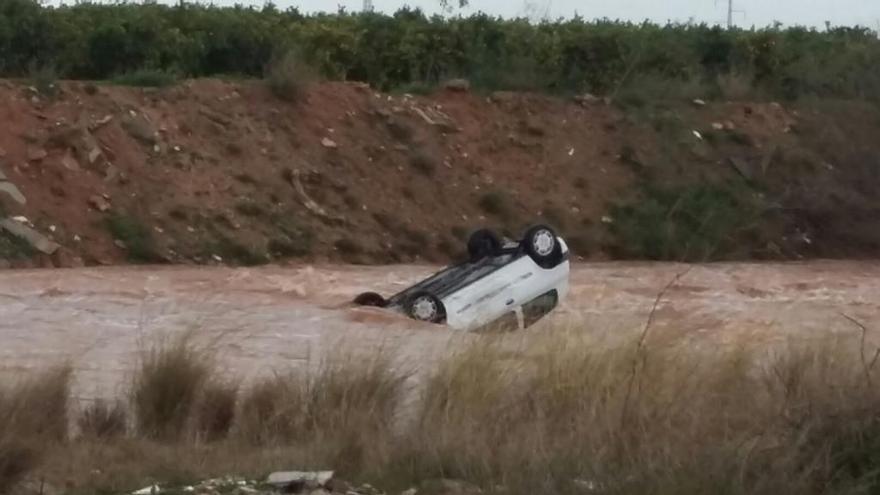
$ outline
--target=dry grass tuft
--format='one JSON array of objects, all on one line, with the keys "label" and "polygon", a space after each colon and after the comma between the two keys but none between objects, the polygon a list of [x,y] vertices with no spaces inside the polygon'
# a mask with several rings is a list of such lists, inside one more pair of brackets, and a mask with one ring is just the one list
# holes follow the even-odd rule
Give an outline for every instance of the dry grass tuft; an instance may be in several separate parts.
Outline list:
[{"label": "dry grass tuft", "polygon": [[85,408],[81,413],[78,419],[77,424],[81,435],[97,439],[109,439],[124,436],[127,429],[127,421],[128,415],[125,405],[121,401],[117,401],[110,405],[104,400],[97,400]]},{"label": "dry grass tuft", "polygon": [[303,57],[293,51],[289,51],[271,61],[265,72],[264,79],[269,89],[277,98],[291,102],[297,102],[303,98],[309,85],[313,83],[317,78],[315,70],[304,61]]},{"label": "dry grass tuft", "polygon": [[359,356],[347,351],[340,351],[319,362],[314,372],[274,376],[254,385],[244,396],[238,423],[239,432],[248,442],[266,445],[309,445],[316,459],[332,459],[334,468],[344,471],[355,471],[375,462],[383,447],[391,438],[391,426],[398,408],[406,375],[393,368],[390,355],[385,352],[373,353],[367,356]]},{"label": "dry grass tuft", "polygon": [[71,369],[67,366],[61,366],[25,380],[8,389],[0,390],[0,493],[5,493],[27,473],[36,467],[42,455],[47,449],[57,447],[59,442],[66,440],[68,423],[69,394],[71,378]]},{"label": "dry grass tuft", "polygon": [[[392,490],[439,478],[461,478],[493,493],[503,486],[506,494],[560,493],[813,494],[875,493],[880,487],[880,398],[876,374],[877,352],[866,343],[829,342],[760,348],[702,346],[650,336],[635,342],[599,342],[585,338],[583,333],[546,328],[538,332],[477,336],[426,371],[414,404],[404,402],[407,374],[395,368],[388,350],[361,355],[341,349],[304,371],[271,377],[246,388],[236,415],[237,387],[218,380],[208,358],[185,340],[157,347],[145,356],[133,394],[139,426],[134,436],[88,435],[63,444],[69,372],[53,372],[0,395],[0,491],[11,486],[48,451],[53,455],[46,472],[49,481],[76,479],[75,486],[95,492],[124,492],[159,480],[168,482],[231,474],[254,476],[279,468],[331,468],[347,479],[367,481]],[[119,424],[107,410],[94,407],[79,424]]]},{"label": "dry grass tuft", "polygon": [[211,443],[227,437],[234,424],[238,394],[238,385],[223,381],[213,380],[206,384],[194,409],[193,425],[197,438]]},{"label": "dry grass tuft", "polygon": [[172,340],[159,342],[143,354],[139,366],[135,373],[131,393],[131,400],[136,419],[136,431],[144,437],[168,440],[178,439],[188,432],[191,417],[196,409],[200,397],[214,370],[211,356],[194,345],[189,334]]}]

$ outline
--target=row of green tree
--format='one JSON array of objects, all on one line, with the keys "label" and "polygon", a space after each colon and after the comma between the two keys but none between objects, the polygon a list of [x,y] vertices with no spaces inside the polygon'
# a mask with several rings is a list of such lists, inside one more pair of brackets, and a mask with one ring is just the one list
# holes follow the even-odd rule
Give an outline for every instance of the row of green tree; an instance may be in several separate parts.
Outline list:
[{"label": "row of green tree", "polygon": [[304,16],[294,9],[281,11],[270,5],[263,8],[219,7],[180,2],[176,5],[118,3],[109,5],[82,2],[62,7],[43,7],[35,0],[0,0],[0,74],[9,77],[23,77],[37,68],[53,67],[60,77],[79,79],[105,79],[144,69],[170,72],[185,77],[220,75],[260,76],[272,58],[292,49],[328,78],[366,81],[385,90],[414,84],[433,83],[449,77],[468,77],[475,86],[490,89],[534,89],[562,92],[612,93],[641,82],[661,80],[717,87],[717,81],[734,76],[749,87],[775,97],[796,97],[804,95],[876,98],[880,93],[880,43],[875,32],[863,28],[726,30],[706,25],[654,25],[575,19],[535,24],[523,19],[501,19],[481,14],[454,18],[428,17],[419,11],[402,9],[393,15],[340,13]]}]

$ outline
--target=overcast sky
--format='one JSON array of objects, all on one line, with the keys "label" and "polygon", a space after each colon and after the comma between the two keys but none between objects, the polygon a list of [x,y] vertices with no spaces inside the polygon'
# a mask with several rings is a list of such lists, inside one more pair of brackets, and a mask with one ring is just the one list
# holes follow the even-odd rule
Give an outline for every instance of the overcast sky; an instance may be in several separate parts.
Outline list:
[{"label": "overcast sky", "polygon": [[[698,22],[723,23],[726,18],[727,0],[687,0],[471,0],[471,6],[462,12],[467,13],[478,11],[505,16],[527,15],[531,17],[533,12],[538,12],[540,18],[545,11],[551,18],[572,16],[577,13],[588,19],[603,17],[636,21],[649,20],[663,24],[668,20],[685,22],[691,19]],[[735,15],[735,22],[741,26],[766,26],[777,20],[787,25],[796,24],[822,27],[828,21],[835,25],[861,25],[876,29],[880,26],[880,0],[734,0],[735,9],[743,12]],[[279,7],[296,6],[306,12],[320,10],[335,11],[339,5],[350,11],[360,10],[364,0],[274,0]],[[438,11],[439,0],[373,0],[375,10],[391,12],[406,4],[431,12]],[[263,0],[237,0],[241,3],[261,5]],[[232,4],[235,0],[213,0],[219,4]]]}]

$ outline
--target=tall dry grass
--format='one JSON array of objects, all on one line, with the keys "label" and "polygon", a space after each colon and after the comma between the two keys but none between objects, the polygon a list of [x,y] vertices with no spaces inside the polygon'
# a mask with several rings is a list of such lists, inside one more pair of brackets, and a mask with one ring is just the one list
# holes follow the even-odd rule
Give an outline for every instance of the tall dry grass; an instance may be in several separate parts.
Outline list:
[{"label": "tall dry grass", "polygon": [[[438,478],[456,478],[473,482],[489,492],[522,493],[842,494],[875,492],[880,486],[880,391],[877,386],[875,351],[858,342],[795,343],[768,348],[696,346],[661,340],[609,344],[585,338],[583,333],[551,329],[546,332],[522,335],[488,335],[473,339],[422,372],[418,390],[408,389],[410,374],[398,366],[393,352],[361,353],[340,350],[305,370],[280,373],[241,389],[216,378],[216,368],[188,343],[157,347],[140,369],[132,398],[136,418],[147,411],[155,418],[126,437],[90,436],[57,446],[41,475],[77,480],[81,491],[125,491],[154,482],[231,474],[261,476],[276,468],[331,468],[350,479],[368,481],[393,491]],[[15,396],[4,395],[2,412],[38,402],[64,412],[66,374],[51,387],[31,387]],[[0,473],[8,486],[35,462],[15,449],[35,444],[23,436],[24,443],[0,443]],[[63,438],[63,428],[45,419],[28,428],[48,438]],[[169,413],[162,401],[189,404]],[[154,432],[180,432],[174,440]],[[10,432],[6,412],[0,432]],[[414,391],[419,400],[405,401]]]},{"label": "tall dry grass", "polygon": [[68,366],[60,366],[37,375],[29,377],[7,388],[0,389],[0,493],[7,493],[23,476],[36,467],[46,450],[63,442],[67,437],[71,371]]}]

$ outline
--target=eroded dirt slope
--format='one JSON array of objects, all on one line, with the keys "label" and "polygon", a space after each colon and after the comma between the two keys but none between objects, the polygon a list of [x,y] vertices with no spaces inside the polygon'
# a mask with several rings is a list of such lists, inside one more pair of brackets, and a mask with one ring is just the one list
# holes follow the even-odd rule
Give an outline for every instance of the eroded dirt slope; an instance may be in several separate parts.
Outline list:
[{"label": "eroded dirt slope", "polygon": [[[51,257],[5,233],[0,241],[0,255],[11,266],[61,266],[142,261],[249,264],[292,259],[368,262],[445,261],[459,252],[468,230],[488,223],[515,234],[527,224],[544,220],[565,232],[579,257],[593,259],[621,256],[621,239],[611,232],[610,206],[615,202],[638,201],[646,184],[723,180],[761,173],[756,194],[769,196],[779,211],[741,241],[747,246],[742,256],[873,256],[878,246],[866,229],[876,223],[871,170],[878,153],[857,143],[871,143],[871,128],[850,132],[835,123],[831,133],[828,114],[799,112],[776,104],[682,104],[675,108],[627,109],[598,100],[577,100],[507,93],[489,95],[441,90],[429,97],[380,94],[361,84],[327,83],[314,86],[294,104],[276,99],[262,84],[199,80],[161,89],[119,87],[78,82],[62,83],[58,95],[49,98],[24,84],[0,82],[0,170],[5,176],[0,195],[4,214],[61,246]],[[822,153],[837,146],[853,151],[846,161],[862,168],[829,162]],[[857,186],[859,218],[852,224],[851,187]],[[801,204],[822,210],[804,213]]]}]

